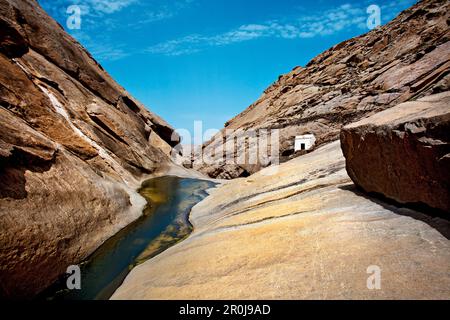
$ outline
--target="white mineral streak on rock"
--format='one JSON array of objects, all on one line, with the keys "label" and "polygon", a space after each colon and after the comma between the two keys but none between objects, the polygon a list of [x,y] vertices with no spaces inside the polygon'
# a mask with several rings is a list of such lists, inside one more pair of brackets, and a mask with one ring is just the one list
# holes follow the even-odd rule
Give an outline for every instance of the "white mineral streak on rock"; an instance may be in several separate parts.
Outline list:
[{"label": "white mineral streak on rock", "polygon": [[39,85],[39,87],[49,98],[57,113],[61,115],[69,124],[76,134],[83,138],[87,142],[98,151],[100,157],[106,161],[118,174],[120,174],[124,182],[129,186],[129,182],[124,177],[128,174],[118,162],[100,145],[85,134],[77,127],[73,123],[67,111],[57,98],[48,90],[44,86]]}]

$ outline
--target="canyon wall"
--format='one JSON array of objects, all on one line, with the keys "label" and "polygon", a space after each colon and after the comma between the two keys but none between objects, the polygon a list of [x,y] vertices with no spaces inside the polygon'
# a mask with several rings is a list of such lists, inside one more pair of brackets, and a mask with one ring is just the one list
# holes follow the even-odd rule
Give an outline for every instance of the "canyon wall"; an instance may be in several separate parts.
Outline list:
[{"label": "canyon wall", "polygon": [[178,140],[176,135],[172,138],[173,129],[163,120],[140,104],[112,79],[81,45],[65,32],[61,26],[46,14],[34,0],[0,0],[0,254],[0,296],[13,297],[31,297],[54,281],[69,265],[78,263],[84,259],[109,237],[141,215],[145,201],[134,191],[144,177],[170,161],[169,153]]},{"label": "canyon wall", "polygon": [[[272,85],[266,89],[261,97],[244,111],[226,123],[222,132],[204,145],[204,154],[216,156],[215,163],[206,165],[199,162],[194,167],[209,176],[228,179],[251,174],[271,163],[260,159],[256,165],[246,161],[236,164],[224,164],[221,150],[230,150],[229,154],[257,153],[257,144],[249,142],[236,145],[226,143],[236,137],[245,136],[247,132],[260,129],[279,129],[281,161],[284,161],[305,153],[302,151],[294,153],[294,139],[296,135],[311,133],[316,136],[317,146],[338,139],[340,130],[343,126],[406,101],[414,100],[432,94],[450,90],[450,3],[445,0],[424,0],[403,12],[391,22],[368,33],[338,44],[314,58],[304,67],[297,67],[287,74],[283,75]],[[222,134],[228,129],[236,131],[224,140]]]}]

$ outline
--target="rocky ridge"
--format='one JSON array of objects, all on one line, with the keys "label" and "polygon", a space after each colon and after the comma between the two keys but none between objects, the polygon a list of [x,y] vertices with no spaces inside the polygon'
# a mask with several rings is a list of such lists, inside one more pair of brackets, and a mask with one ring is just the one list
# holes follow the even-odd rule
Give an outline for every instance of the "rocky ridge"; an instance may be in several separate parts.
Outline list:
[{"label": "rocky ridge", "polygon": [[[214,154],[214,150],[227,149],[226,141],[245,134],[247,130],[270,129],[280,129],[280,151],[283,161],[304,153],[294,154],[294,136],[306,133],[312,133],[317,137],[317,146],[338,139],[340,130],[343,126],[406,101],[414,100],[435,93],[443,92],[450,89],[450,2],[443,0],[423,0],[403,12],[391,22],[366,34],[340,43],[317,56],[304,67],[296,67],[290,73],[280,76],[277,82],[265,90],[262,96],[244,111],[226,123],[222,133],[228,128],[237,131],[226,140],[218,135],[204,145],[205,154]],[[256,165],[245,164],[226,164],[219,155],[213,165],[199,163],[193,167],[210,176],[227,179],[252,174],[271,162],[260,162]],[[256,144],[243,144],[233,148],[231,152],[237,155],[249,150],[256,152]]]}]

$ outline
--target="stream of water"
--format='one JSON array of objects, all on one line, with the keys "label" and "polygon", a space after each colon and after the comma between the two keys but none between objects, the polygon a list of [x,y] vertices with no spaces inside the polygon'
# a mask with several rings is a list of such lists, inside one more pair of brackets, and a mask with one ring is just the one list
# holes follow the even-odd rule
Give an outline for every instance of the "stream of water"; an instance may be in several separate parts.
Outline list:
[{"label": "stream of water", "polygon": [[80,265],[81,271],[81,290],[69,290],[66,286],[66,278],[62,277],[40,295],[39,299],[52,300],[58,299],[75,300],[108,299],[121,284],[133,267],[155,256],[186,237],[191,233],[192,227],[188,219],[189,213],[192,207],[207,195],[205,190],[214,186],[213,182],[195,179],[182,178],[171,176],[166,176],[152,179],[143,183],[139,193],[147,199],[148,204],[142,217],[119,232],[104,243],[84,262]]}]

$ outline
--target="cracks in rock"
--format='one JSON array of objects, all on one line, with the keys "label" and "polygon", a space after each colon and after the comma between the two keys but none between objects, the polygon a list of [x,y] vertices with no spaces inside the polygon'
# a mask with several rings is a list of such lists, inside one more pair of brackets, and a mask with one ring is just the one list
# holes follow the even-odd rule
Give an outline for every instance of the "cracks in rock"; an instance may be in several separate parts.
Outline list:
[{"label": "cracks in rock", "polygon": [[0,199],[9,198],[18,200],[26,198],[29,194],[26,190],[26,181],[25,172],[30,171],[38,173],[43,173],[49,171],[53,165],[55,163],[58,151],[56,149],[50,158],[48,159],[16,146],[13,146],[8,157],[0,157]]},{"label": "cracks in rock", "polygon": [[221,211],[233,206],[233,205],[244,202],[250,199],[258,196],[276,191],[294,186],[303,184],[304,183],[308,181],[307,179],[301,179],[301,180],[285,185],[267,190],[240,198],[237,199],[224,205],[219,207],[218,210]]},{"label": "cracks in rock", "polygon": [[[77,65],[75,70],[71,70],[60,65],[58,62],[47,55],[38,48],[36,47],[30,46],[31,49],[38,54],[49,63],[51,64],[60,71],[67,76],[80,85],[94,96],[98,98],[104,102],[108,105],[114,105],[114,101],[111,101],[104,97],[99,91],[94,89],[90,84],[83,80],[80,76],[81,75],[80,66]],[[105,80],[102,78],[102,83]]]},{"label": "cracks in rock", "polygon": [[[209,224],[213,224],[219,221],[224,218],[228,218],[234,216],[246,213],[253,210],[263,208],[271,203],[288,199],[298,195],[324,188],[335,186],[348,182],[348,180],[342,180],[331,183],[316,185],[309,188],[298,190],[283,196],[278,197],[274,199],[267,200],[247,207],[241,210],[236,211],[232,211],[216,219],[210,221]],[[262,192],[251,196],[246,197],[245,196],[246,200],[240,200],[238,199],[232,202],[235,203],[240,203],[241,201],[245,201],[257,196],[267,193],[272,192],[275,190],[286,189],[290,187],[294,186],[299,183],[295,183],[276,188],[271,191]],[[222,211],[224,209],[218,209],[218,211]],[[231,206],[229,204],[227,207]]]},{"label": "cracks in rock", "polygon": [[125,144],[126,145],[128,145],[128,143],[118,134],[113,130],[106,124],[105,124],[99,116],[100,115],[93,114],[89,114],[88,112],[89,117],[93,120],[93,122],[99,126],[101,130],[102,130],[107,134],[111,136],[115,139]]},{"label": "cracks in rock", "polygon": [[222,211],[235,205],[249,200],[255,197],[270,193],[284,189],[291,188],[289,187],[299,186],[313,179],[318,178],[323,178],[332,174],[336,173],[344,168],[344,162],[337,164],[321,170],[317,170],[309,174],[309,176],[300,180],[264,191],[253,194],[243,197],[239,198],[219,207],[217,210]]},{"label": "cracks in rock", "polygon": [[63,96],[65,97],[66,96],[64,91],[60,88],[59,84],[51,80],[44,77],[37,77],[38,80],[46,84],[56,90]]},{"label": "cracks in rock", "polygon": [[27,53],[29,49],[27,41],[23,36],[10,22],[2,18],[0,20],[0,52],[9,58],[20,57]]},{"label": "cracks in rock", "polygon": [[214,229],[208,230],[208,234],[210,232],[219,232],[228,230],[232,229],[236,229],[242,227],[255,225],[270,221],[282,219],[310,212],[307,210],[303,210],[305,211],[300,211],[286,214],[278,216],[272,216],[266,217],[253,221],[232,225],[228,225],[220,227]]},{"label": "cracks in rock", "polygon": [[141,113],[140,112],[140,109],[138,105],[131,99],[127,96],[125,95],[121,95],[119,98],[119,102],[122,101],[125,106],[126,106],[132,111],[137,114]]},{"label": "cracks in rock", "polygon": [[235,215],[243,214],[252,210],[262,208],[271,203],[283,200],[286,200],[295,196],[317,190],[333,186],[341,183],[344,181],[341,181],[341,182],[317,185],[309,188],[299,190],[291,193],[285,196],[279,197],[274,199],[263,201],[242,210],[231,212],[230,214],[226,215],[226,217],[237,216]]}]

